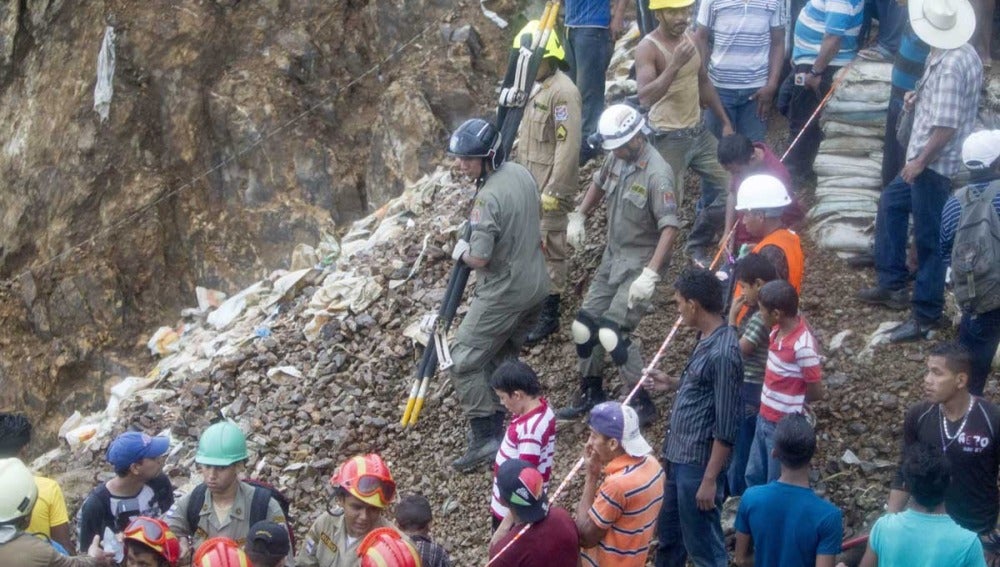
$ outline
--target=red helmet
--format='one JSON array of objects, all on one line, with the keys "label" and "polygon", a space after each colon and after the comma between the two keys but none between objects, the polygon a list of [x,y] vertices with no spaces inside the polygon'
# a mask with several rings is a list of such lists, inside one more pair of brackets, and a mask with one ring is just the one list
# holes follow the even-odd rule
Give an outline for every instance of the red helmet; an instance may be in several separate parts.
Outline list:
[{"label": "red helmet", "polygon": [[331,478],[331,484],[335,487],[341,488],[365,503],[380,509],[387,507],[394,497],[396,489],[396,485],[386,464],[378,454],[372,454],[353,456],[342,464],[335,472]]},{"label": "red helmet", "polygon": [[215,537],[204,542],[198,549],[194,556],[193,567],[252,567],[245,553],[234,540],[224,537]]},{"label": "red helmet", "polygon": [[153,518],[140,516],[132,519],[123,532],[125,542],[133,541],[141,544],[163,557],[171,567],[175,567],[180,557],[180,544],[178,539],[163,521]]},{"label": "red helmet", "polygon": [[421,567],[420,555],[414,546],[400,535],[396,530],[386,527],[373,529],[362,541],[359,545],[357,553],[361,560],[361,567]]}]

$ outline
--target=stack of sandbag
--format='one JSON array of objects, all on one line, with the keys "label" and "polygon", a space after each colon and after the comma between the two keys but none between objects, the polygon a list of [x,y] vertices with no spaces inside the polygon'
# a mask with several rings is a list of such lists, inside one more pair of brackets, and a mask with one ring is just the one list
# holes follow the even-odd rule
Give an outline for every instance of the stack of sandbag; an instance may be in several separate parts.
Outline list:
[{"label": "stack of sandbag", "polygon": [[881,166],[886,116],[890,94],[891,64],[856,60],[823,111],[821,125],[824,135],[814,166],[817,177],[816,203],[808,213],[811,235],[821,247],[835,251],[841,258],[869,252],[881,186]]}]

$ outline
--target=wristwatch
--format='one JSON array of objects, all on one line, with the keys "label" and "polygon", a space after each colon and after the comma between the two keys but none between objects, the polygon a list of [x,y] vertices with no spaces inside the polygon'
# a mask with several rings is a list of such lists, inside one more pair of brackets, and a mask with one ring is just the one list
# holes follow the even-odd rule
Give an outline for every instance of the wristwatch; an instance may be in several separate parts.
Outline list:
[{"label": "wristwatch", "polygon": [[812,66],[808,72],[808,74],[815,76],[822,76],[824,72],[825,71],[818,71],[813,67]]}]

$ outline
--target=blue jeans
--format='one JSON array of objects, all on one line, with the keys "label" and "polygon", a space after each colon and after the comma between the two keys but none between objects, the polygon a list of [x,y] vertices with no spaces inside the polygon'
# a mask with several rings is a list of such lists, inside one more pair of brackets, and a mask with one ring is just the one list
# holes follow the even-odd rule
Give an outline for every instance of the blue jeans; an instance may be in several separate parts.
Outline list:
[{"label": "blue jeans", "polygon": [[744,413],[741,421],[738,435],[732,452],[732,456],[727,475],[729,496],[741,496],[746,488],[745,475],[752,445],[754,439],[759,412],[762,384],[749,382],[744,382],[742,387],[744,403]]},{"label": "blue jeans", "polygon": [[902,98],[903,94],[899,89],[893,88],[887,112],[884,139],[884,147],[881,168],[882,183],[883,187],[888,186],[900,172],[906,161],[906,149],[898,141],[896,131],[903,104]]},{"label": "blue jeans", "polygon": [[[720,99],[735,132],[743,135],[754,142],[764,141],[766,132],[766,123],[757,116],[758,108],[757,101],[749,98],[759,90],[755,88],[745,89],[732,89],[716,88]],[[711,110],[707,110],[703,113],[706,125],[717,139],[721,139],[722,124]]]},{"label": "blue jeans", "polygon": [[728,558],[726,553],[721,525],[720,511],[724,500],[724,475],[720,475],[716,482],[715,508],[707,512],[698,509],[695,498],[705,471],[705,466],[668,462],[663,503],[659,514],[657,527],[659,543],[654,563],[656,567],[685,567],[688,555],[696,567],[728,567]]},{"label": "blue jeans", "polygon": [[772,456],[774,445],[774,434],[777,423],[769,421],[762,416],[758,414],[755,433],[750,452],[746,470],[745,479],[747,488],[767,483],[776,480],[780,477],[780,462]]},{"label": "blue jeans", "polygon": [[964,313],[959,326],[958,342],[969,350],[971,358],[971,370],[968,381],[968,391],[974,395],[981,397],[991,368],[991,363],[1000,341],[1000,309],[995,309],[974,317],[968,313]]},{"label": "blue jeans", "polygon": [[874,251],[878,285],[883,289],[895,291],[905,287],[908,276],[906,261],[909,215],[913,217],[918,266],[912,301],[913,316],[921,323],[935,322],[940,318],[944,304],[945,268],[939,250],[941,216],[944,204],[951,193],[951,180],[930,169],[925,169],[914,181],[913,185],[907,184],[899,175],[883,189],[877,211]]},{"label": "blue jeans", "polygon": [[600,116],[604,109],[605,97],[605,80],[613,49],[612,39],[608,28],[577,27],[568,27],[567,32],[567,61],[570,67],[570,75],[580,92],[582,99],[582,141],[581,156],[589,157],[592,153],[586,142],[588,136],[596,130]]}]

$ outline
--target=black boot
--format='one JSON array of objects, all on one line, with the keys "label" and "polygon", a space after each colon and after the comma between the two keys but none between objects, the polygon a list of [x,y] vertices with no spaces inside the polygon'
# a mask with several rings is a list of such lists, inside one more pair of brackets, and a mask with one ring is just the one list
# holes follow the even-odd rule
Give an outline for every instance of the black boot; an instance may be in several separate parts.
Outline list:
[{"label": "black boot", "polygon": [[629,402],[629,404],[636,412],[640,428],[643,428],[655,422],[658,416],[658,412],[653,402],[648,393],[645,389],[640,388]]},{"label": "black boot", "polygon": [[556,418],[564,420],[575,419],[587,413],[596,405],[606,401],[606,395],[602,387],[602,377],[584,377],[581,382],[581,388],[577,398],[571,405],[560,409],[556,412]]},{"label": "black boot", "polygon": [[472,472],[476,467],[493,461],[500,446],[500,442],[494,437],[494,416],[471,418],[469,422],[471,431],[471,436],[467,450],[462,456],[452,462],[452,466],[458,471],[464,473]]},{"label": "black boot", "polygon": [[526,339],[525,344],[529,346],[533,346],[558,330],[559,326],[559,317],[560,295],[556,294],[551,294],[545,299],[541,313],[535,326],[528,335]]}]

